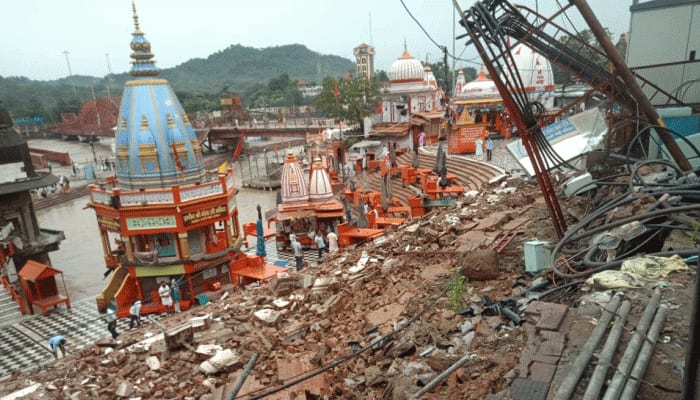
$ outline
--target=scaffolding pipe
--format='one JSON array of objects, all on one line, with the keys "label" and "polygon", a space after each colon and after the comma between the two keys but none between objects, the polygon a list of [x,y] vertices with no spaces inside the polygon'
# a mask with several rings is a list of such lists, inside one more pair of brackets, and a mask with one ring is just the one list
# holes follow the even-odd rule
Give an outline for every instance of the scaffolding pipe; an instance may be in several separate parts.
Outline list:
[{"label": "scaffolding pipe", "polygon": [[625,300],[622,304],[619,310],[605,344],[598,359],[596,367],[590,379],[589,384],[583,396],[583,400],[594,400],[598,399],[606,377],[608,367],[611,363],[620,339],[624,327],[631,308],[630,302]]},{"label": "scaffolding pipe", "polygon": [[255,352],[252,357],[247,364],[235,383],[234,387],[227,398],[227,400],[231,400],[235,399],[238,393],[239,392],[256,363],[259,356],[259,352]]},{"label": "scaffolding pipe", "polygon": [[604,395],[603,400],[617,400],[624,388],[625,382],[637,356],[639,348],[642,342],[643,338],[647,331],[658,306],[660,299],[660,290],[656,288],[644,311],[630,340],[623,356],[618,365],[615,373]]},{"label": "scaffolding pipe", "polygon": [[605,52],[616,71],[625,83],[630,93],[637,102],[641,111],[651,123],[655,123],[662,127],[657,133],[667,148],[680,169],[687,172],[692,171],[692,167],[685,155],[673,138],[665,129],[665,124],[637,82],[635,77],[622,58],[605,31],[605,30],[585,0],[570,0],[576,6]]},{"label": "scaffolding pipe", "polygon": [[567,375],[559,387],[554,398],[556,400],[567,400],[571,398],[581,377],[587,366],[596,348],[606,331],[610,322],[618,309],[621,299],[621,294],[616,294],[605,307],[596,326],[574,361]]},{"label": "scaffolding pipe", "polygon": [[641,380],[644,376],[651,357],[665,318],[667,309],[666,307],[660,307],[657,312],[633,368],[620,399],[621,400],[634,400],[640,385]]},{"label": "scaffolding pipe", "polygon": [[441,373],[420,390],[413,395],[412,399],[418,399],[424,394],[428,392],[453,373],[471,359],[472,355],[471,354],[467,354],[444,371]]}]

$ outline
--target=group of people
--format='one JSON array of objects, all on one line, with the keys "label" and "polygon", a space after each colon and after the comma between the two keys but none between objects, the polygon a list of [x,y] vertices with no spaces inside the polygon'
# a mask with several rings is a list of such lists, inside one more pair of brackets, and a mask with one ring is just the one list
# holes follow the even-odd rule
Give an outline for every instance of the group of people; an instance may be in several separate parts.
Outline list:
[{"label": "group of people", "polygon": [[[318,230],[314,235],[314,239],[313,239],[318,251],[318,259],[321,260],[324,253],[336,252],[339,250],[337,234],[332,229],[324,236],[321,230]],[[289,235],[291,247],[294,253],[297,271],[302,271],[304,260],[303,251],[303,247],[293,232]]]},{"label": "group of people", "polygon": [[[181,313],[181,296],[179,286],[182,282],[182,278],[178,279],[172,278],[170,286],[166,281],[162,281],[158,289],[158,294],[161,302],[165,307],[168,314],[172,310],[177,313]],[[117,339],[119,335],[117,331],[117,322],[116,307],[111,303],[107,308],[106,314],[104,318],[107,323],[107,328],[113,339]],[[141,316],[142,301],[138,299],[130,306],[129,313],[130,317],[129,328],[131,329],[141,325]]]},{"label": "group of people", "polygon": [[[486,156],[486,161],[492,161],[493,145],[493,141],[490,136],[486,138],[485,144]],[[478,157],[483,157],[484,143],[480,138],[475,141],[475,155]]]}]

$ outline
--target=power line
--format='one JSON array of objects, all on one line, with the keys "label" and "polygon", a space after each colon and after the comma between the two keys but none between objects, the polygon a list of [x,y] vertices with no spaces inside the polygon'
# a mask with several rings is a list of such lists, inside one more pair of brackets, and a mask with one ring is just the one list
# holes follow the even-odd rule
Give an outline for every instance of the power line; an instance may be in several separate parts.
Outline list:
[{"label": "power line", "polygon": [[436,42],[423,26],[411,12],[403,0],[399,0],[406,11],[413,20],[419,27],[431,42],[442,51],[446,53],[447,55],[455,60],[471,63],[477,65],[481,64],[472,60],[474,60],[481,57],[478,56],[471,59],[464,59],[457,57],[453,54],[451,54],[447,51],[447,47],[441,45]]}]

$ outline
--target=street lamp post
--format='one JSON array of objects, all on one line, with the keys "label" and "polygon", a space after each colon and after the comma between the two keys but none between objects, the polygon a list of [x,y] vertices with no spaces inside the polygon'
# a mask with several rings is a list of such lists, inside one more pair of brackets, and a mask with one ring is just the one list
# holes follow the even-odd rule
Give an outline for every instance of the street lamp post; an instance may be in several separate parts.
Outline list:
[{"label": "street lamp post", "polygon": [[[70,63],[69,58],[69,53],[66,49],[62,52],[65,56],[68,69],[69,77],[69,78],[72,78],[72,72]],[[76,89],[75,84],[72,79],[71,79],[71,83],[74,95],[77,99],[77,93]]]}]

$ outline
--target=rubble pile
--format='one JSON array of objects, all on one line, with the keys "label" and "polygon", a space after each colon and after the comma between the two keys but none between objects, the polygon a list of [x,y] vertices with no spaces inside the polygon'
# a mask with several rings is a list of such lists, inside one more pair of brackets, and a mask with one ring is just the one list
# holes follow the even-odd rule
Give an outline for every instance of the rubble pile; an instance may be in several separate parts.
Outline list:
[{"label": "rubble pile", "polygon": [[[482,315],[482,295],[498,301],[510,296],[523,267],[502,264],[500,256],[523,262],[515,243],[499,255],[492,247],[501,233],[527,228],[527,211],[534,206],[537,187],[525,185],[518,189],[506,190],[500,186],[486,194],[467,197],[453,207],[435,210],[422,219],[413,221],[372,243],[329,256],[318,267],[289,272],[260,286],[239,290],[205,306],[161,320],[164,333],[154,324],[123,333],[117,345],[108,338],[41,369],[40,373],[16,375],[2,384],[5,394],[40,383],[28,398],[63,396],[67,398],[164,398],[221,399],[227,396],[248,360],[257,352],[260,356],[238,395],[264,394],[306,373],[320,373],[265,398],[319,398],[408,398],[460,359],[469,356],[465,365],[436,386],[431,393],[440,398],[453,397],[480,399],[503,388],[509,371],[516,367],[525,339],[522,328],[500,315]],[[457,277],[452,271],[459,270],[467,280],[456,293],[447,293],[448,284]]]},{"label": "rubble pile", "polygon": [[[274,280],[242,290],[230,290],[205,305],[122,334],[119,344],[107,338],[32,373],[17,373],[0,384],[1,393],[26,393],[12,398],[111,398],[226,400],[251,359],[259,356],[235,398],[305,398],[408,399],[420,393],[421,398],[500,399],[503,393],[518,394],[555,385],[558,367],[570,357],[565,343],[576,345],[586,337],[590,319],[570,310],[576,299],[577,281],[532,296],[538,287],[547,288],[550,280],[524,274],[523,242],[554,237],[552,225],[537,186],[529,182],[511,179],[477,193],[472,191],[450,208],[436,208],[419,220],[412,220],[372,242],[328,256],[319,266],[281,274]],[[589,212],[579,196],[564,205],[571,215]],[[564,304],[554,304],[543,293],[556,292]],[[627,209],[617,208],[613,212],[634,213],[634,205]]]}]

